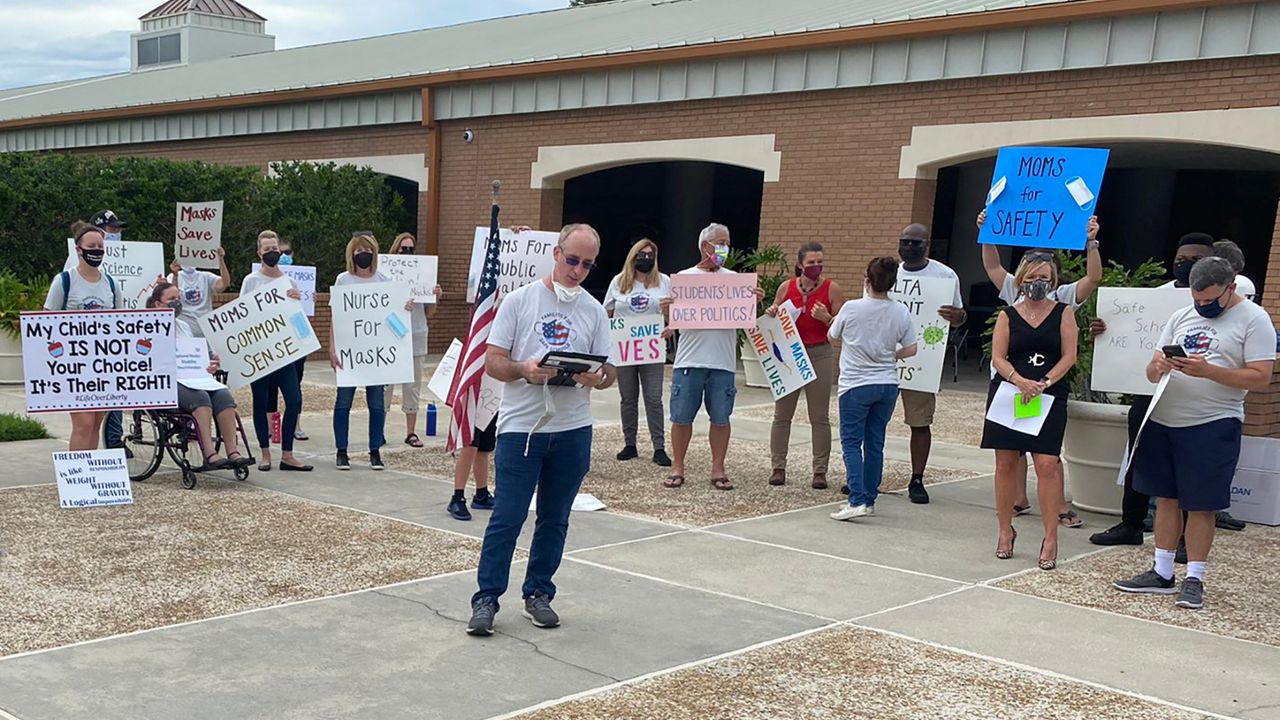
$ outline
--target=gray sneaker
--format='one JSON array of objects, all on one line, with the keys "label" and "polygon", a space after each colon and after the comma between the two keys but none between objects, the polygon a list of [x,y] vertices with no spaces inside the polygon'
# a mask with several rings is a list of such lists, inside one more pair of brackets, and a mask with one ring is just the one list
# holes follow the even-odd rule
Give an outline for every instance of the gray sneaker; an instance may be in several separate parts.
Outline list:
[{"label": "gray sneaker", "polygon": [[1122,592],[1166,595],[1178,592],[1173,578],[1166,579],[1159,575],[1153,568],[1130,579],[1113,581],[1113,587]]},{"label": "gray sneaker", "polygon": [[1176,607],[1191,609],[1200,609],[1203,605],[1203,597],[1204,589],[1203,582],[1196,578],[1188,577],[1183,581],[1181,590],[1175,602]]},{"label": "gray sneaker", "polygon": [[467,634],[477,636],[492,636],[495,616],[498,610],[496,599],[483,597],[476,600],[472,603],[473,614],[466,629]]},{"label": "gray sneaker", "polygon": [[541,592],[537,592],[525,600],[525,604],[522,613],[526,618],[530,619],[533,625],[540,628],[554,628],[560,624],[559,618],[550,605],[551,598],[546,594]]}]

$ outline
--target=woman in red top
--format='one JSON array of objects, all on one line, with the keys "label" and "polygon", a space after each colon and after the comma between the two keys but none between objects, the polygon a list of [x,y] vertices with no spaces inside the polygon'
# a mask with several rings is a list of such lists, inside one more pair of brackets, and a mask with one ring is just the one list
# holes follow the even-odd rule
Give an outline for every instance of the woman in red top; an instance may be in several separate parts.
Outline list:
[{"label": "woman in red top", "polygon": [[[812,432],[812,488],[823,489],[828,487],[826,477],[831,446],[830,405],[831,390],[835,383],[833,350],[827,336],[828,328],[844,300],[843,292],[835,281],[825,278],[823,274],[823,246],[813,241],[802,246],[798,251],[797,277],[778,287],[773,305],[766,312],[775,317],[780,310],[791,313],[817,377],[803,388]],[[785,474],[792,421],[801,392],[796,391],[776,401],[771,436],[772,471],[768,484],[778,486],[785,484]]]}]

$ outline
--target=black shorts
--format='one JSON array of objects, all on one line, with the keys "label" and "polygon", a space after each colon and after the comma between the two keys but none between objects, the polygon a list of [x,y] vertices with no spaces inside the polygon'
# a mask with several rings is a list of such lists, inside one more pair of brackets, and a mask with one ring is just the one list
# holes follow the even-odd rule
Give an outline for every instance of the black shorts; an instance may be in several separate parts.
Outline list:
[{"label": "black shorts", "polygon": [[1186,511],[1214,511],[1227,509],[1231,503],[1230,491],[1241,448],[1242,423],[1239,419],[1227,418],[1195,426],[1172,428],[1150,420],[1142,430],[1132,464],[1134,490],[1149,496],[1178,499],[1180,507]]},{"label": "black shorts", "polygon": [[473,439],[470,446],[477,449],[480,452],[493,452],[496,446],[496,428],[497,416],[495,415],[488,427],[482,430],[477,427],[473,429]]}]

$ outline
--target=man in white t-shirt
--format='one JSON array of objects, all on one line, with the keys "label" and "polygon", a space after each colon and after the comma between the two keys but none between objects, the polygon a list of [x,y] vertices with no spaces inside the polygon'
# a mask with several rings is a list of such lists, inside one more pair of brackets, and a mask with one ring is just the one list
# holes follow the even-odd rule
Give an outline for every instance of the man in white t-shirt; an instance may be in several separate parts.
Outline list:
[{"label": "man in white t-shirt", "polygon": [[500,598],[507,590],[513,552],[536,491],[536,520],[522,592],[525,614],[537,628],[557,627],[560,619],[550,606],[557,590],[552,578],[561,561],[573,502],[590,464],[592,436],[591,390],[608,388],[616,378],[613,366],[605,362],[597,371],[571,374],[576,386],[548,383],[557,373],[538,364],[551,352],[567,352],[608,357],[611,345],[610,323],[602,305],[580,287],[595,265],[600,249],[600,236],[588,224],[565,225],[553,254],[555,261],[551,274],[508,294],[499,307],[489,335],[485,366],[489,375],[506,384],[498,415],[495,463],[499,491],[485,535],[477,574],[478,590],[472,598],[472,615],[466,633],[481,636],[491,636]]},{"label": "man in white t-shirt", "polygon": [[219,275],[182,265],[175,259],[170,267],[171,271],[170,282],[179,288],[182,306],[177,315],[178,321],[183,323],[191,332],[193,337],[203,337],[203,330],[199,322],[200,318],[213,310],[213,295],[224,291],[231,283],[231,274],[226,263],[224,249],[220,246],[217,251],[219,262]]},{"label": "man in white t-shirt", "polygon": [[[1196,610],[1203,605],[1203,575],[1215,532],[1216,512],[1228,508],[1241,442],[1245,397],[1248,391],[1268,389],[1275,362],[1274,330],[1268,312],[1236,294],[1235,271],[1226,259],[1210,256],[1195,263],[1189,278],[1194,305],[1176,311],[1168,321],[1145,373],[1153,384],[1168,375],[1168,384],[1142,429],[1132,459],[1135,490],[1157,498],[1154,568],[1113,586],[1120,591],[1149,594],[1178,594],[1176,606]],[[1174,579],[1175,549],[1184,530],[1187,554],[1187,575],[1179,592]]]},{"label": "man in white t-shirt", "polygon": [[1245,267],[1245,260],[1243,252],[1236,242],[1226,239],[1222,239],[1213,243],[1213,255],[1227,260],[1231,265],[1235,274],[1236,293],[1252,302],[1257,302],[1256,295],[1256,285],[1252,280],[1242,274]]}]

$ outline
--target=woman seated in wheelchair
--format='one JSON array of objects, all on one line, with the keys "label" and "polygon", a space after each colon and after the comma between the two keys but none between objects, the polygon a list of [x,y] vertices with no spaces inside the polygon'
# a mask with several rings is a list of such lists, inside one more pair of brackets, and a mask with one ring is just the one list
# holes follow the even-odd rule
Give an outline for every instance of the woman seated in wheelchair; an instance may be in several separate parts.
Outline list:
[{"label": "woman seated in wheelchair", "polygon": [[[204,464],[200,470],[220,470],[244,467],[254,463],[253,459],[242,456],[238,449],[238,420],[234,398],[226,387],[207,389],[187,386],[181,378],[178,382],[178,403],[180,410],[194,417],[198,441],[200,446]],[[170,308],[177,312],[181,307],[180,291],[176,285],[160,281],[154,288],[146,306],[155,309]],[[212,430],[212,424],[215,418],[226,450],[225,458],[219,455]],[[177,337],[192,337],[191,331],[185,323],[176,322]],[[219,370],[219,358],[211,351],[208,371],[211,376]]]}]

